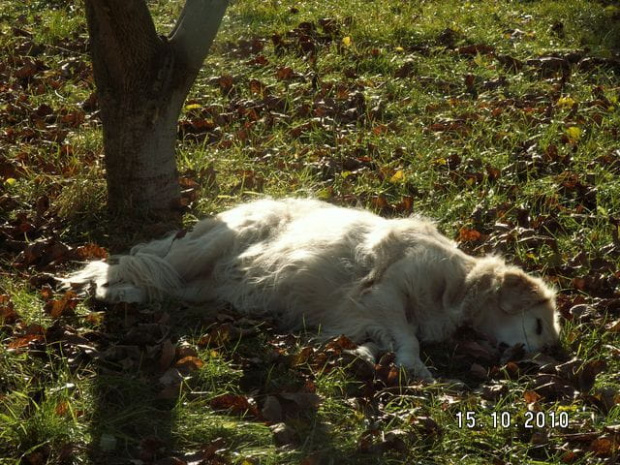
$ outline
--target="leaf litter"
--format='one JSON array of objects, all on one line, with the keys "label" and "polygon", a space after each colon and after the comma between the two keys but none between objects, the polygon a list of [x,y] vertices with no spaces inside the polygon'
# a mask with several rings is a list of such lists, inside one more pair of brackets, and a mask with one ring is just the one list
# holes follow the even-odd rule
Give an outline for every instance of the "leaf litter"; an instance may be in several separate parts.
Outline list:
[{"label": "leaf litter", "polygon": [[[107,258],[106,247],[63,239],[64,228],[55,203],[67,180],[79,173],[69,159],[78,153],[84,164],[98,164],[99,156],[72,144],[72,134],[100,126],[90,66],[83,54],[87,46],[83,35],[52,46],[36,44],[26,24],[12,28],[20,46],[0,61],[1,140],[12,152],[0,151],[0,180],[6,189],[0,194],[2,274],[14,275],[40,293],[39,311],[50,318],[45,324],[31,323],[6,289],[0,293],[0,326],[5,350],[35,359],[66,360],[70,372],[90,377],[94,365],[98,374],[140,374],[159,400],[202,399],[212,411],[270,426],[277,447],[298,447],[303,441],[300,424],[315,422],[325,400],[318,385],[321,379],[344,370],[348,381],[340,394],[349,406],[369,419],[369,427],[357,436],[357,453],[405,455],[412,444],[431,444],[443,435],[444,426],[423,407],[434,395],[442,398],[447,412],[470,402],[495,405],[511,396],[516,382],[523,389],[522,407],[537,410],[578,405],[606,416],[617,410],[620,400],[616,390],[599,379],[614,380],[608,365],[618,366],[620,350],[616,339],[606,338],[595,357],[552,352],[533,359],[517,347],[501,350],[482,335],[464,331],[448,346],[424,348],[441,378],[462,380],[451,387],[430,387],[410,379],[394,365],[393,354],[385,354],[373,365],[349,355],[355,344],[343,336],[319,345],[298,336],[280,335],[273,328],[227,309],[200,319],[201,336],[188,344],[174,332],[174,314],[122,304],[107,306],[53,288],[53,277],[71,262]],[[528,269],[545,272],[560,287],[559,310],[570,326],[569,349],[578,349],[580,335],[595,330],[611,335],[620,332],[619,218],[616,211],[600,216],[600,193],[590,172],[618,173],[620,161],[617,149],[598,154],[584,169],[574,155],[595,128],[613,131],[604,125],[618,103],[613,89],[593,85],[589,96],[569,97],[570,83],[584,73],[602,70],[615,74],[620,68],[618,59],[592,56],[586,51],[559,52],[524,59],[501,52],[497,46],[469,40],[463,32],[447,28],[428,43],[401,47],[407,57],[389,75],[398,80],[412,80],[421,90],[446,96],[443,102],[430,104],[419,116],[425,134],[449,143],[470,137],[481,123],[501,131],[502,121],[520,117],[532,127],[559,122],[552,144],[535,137],[518,145],[502,168],[463,153],[441,154],[432,162],[440,177],[434,188],[494,186],[508,193],[506,203],[489,206],[482,201],[457,230],[459,246],[473,253],[525,250],[527,257],[544,249],[553,252],[548,262],[525,261]],[[355,179],[396,186],[408,183],[409,171],[382,158],[376,144],[357,137],[359,127],[378,137],[402,131],[385,110],[392,96],[372,97],[376,84],[364,76],[360,63],[384,54],[376,45],[366,50],[349,32],[351,19],[323,18],[263,37],[243,38],[219,45],[221,54],[244,62],[256,75],[225,71],[206,82],[223,96],[216,104],[198,98],[188,102],[178,133],[180,141],[227,150],[240,143],[254,158],[256,167],[236,170],[238,181],[227,194],[263,190],[266,183],[259,165],[294,171],[306,168],[327,186],[327,195],[347,204],[365,203],[388,215],[408,215],[427,193],[414,188],[407,194],[361,192],[334,184],[343,177],[352,186]],[[595,426],[580,416],[566,429],[533,434],[526,440],[543,445],[567,464],[593,457],[611,463],[619,455],[620,433],[616,425]],[[199,452],[173,453],[165,440],[153,435],[138,442],[138,459],[145,463],[233,463],[233,445],[221,437],[203,445]],[[471,63],[483,59],[502,70],[491,80],[468,73],[452,80],[420,75],[420,59],[435,55]],[[225,358],[246,373],[239,383],[241,388],[217,395],[191,388],[210,356]],[[567,220],[588,229],[595,222],[612,231],[611,241],[599,250],[564,256],[558,238],[568,233]],[[188,170],[181,179],[188,209],[198,202],[201,185],[223,189],[212,167],[202,172]],[[268,131],[282,131],[289,140],[310,144],[318,133],[326,136],[322,147],[301,150],[294,159],[283,159],[269,145]],[[329,53],[339,54],[353,64],[336,82],[321,74],[319,59]],[[78,103],[41,103],[36,99],[68,84],[78,87],[85,97]],[[510,92],[513,76],[540,82],[542,90],[524,95]],[[520,183],[536,179],[550,182],[551,189],[522,199]],[[43,193],[32,199],[10,186],[30,180],[35,172]],[[287,375],[282,385],[260,382],[267,366]],[[30,463],[45,463],[50,452],[45,446],[27,456]],[[505,32],[510,41],[528,40],[532,33],[515,28]],[[258,341],[266,342],[260,351],[233,350],[239,343]],[[394,402],[406,402],[405,416],[397,419],[388,407]]]}]

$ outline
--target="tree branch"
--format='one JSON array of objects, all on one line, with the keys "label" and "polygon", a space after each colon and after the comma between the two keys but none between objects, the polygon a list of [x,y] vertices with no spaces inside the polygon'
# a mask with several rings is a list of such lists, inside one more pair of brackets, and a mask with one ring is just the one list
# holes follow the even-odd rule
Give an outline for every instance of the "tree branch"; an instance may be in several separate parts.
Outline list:
[{"label": "tree branch", "polygon": [[190,71],[198,72],[202,65],[216,34],[229,2],[228,0],[187,0],[178,20],[169,37],[170,43],[174,50],[176,55]]},{"label": "tree branch", "polygon": [[129,88],[156,64],[162,47],[162,41],[158,36],[148,8],[144,0],[85,0],[86,14],[90,37],[94,65],[103,64],[96,71],[104,78],[99,81],[119,87]]}]

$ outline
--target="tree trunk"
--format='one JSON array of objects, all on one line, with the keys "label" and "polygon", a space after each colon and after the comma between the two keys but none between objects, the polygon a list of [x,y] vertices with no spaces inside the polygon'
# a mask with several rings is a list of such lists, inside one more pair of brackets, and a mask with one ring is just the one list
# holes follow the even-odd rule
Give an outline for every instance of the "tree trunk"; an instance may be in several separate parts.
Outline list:
[{"label": "tree trunk", "polygon": [[175,157],[178,118],[184,101],[197,75],[216,33],[228,3],[227,0],[187,0],[176,26],[169,37],[158,36],[145,0],[85,0],[87,21],[89,30],[94,73],[102,119],[109,209],[131,216],[138,216],[148,212],[166,213],[179,205],[180,193]]}]

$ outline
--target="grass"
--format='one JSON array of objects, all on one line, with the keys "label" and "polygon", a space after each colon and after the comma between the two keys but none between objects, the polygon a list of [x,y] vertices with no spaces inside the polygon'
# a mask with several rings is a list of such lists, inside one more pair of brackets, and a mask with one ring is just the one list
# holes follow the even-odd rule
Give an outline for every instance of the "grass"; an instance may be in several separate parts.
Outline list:
[{"label": "grass", "polygon": [[[101,130],[95,109],[87,104],[94,87],[85,49],[83,6],[64,1],[0,2],[0,184],[0,464],[167,462],[241,464],[489,463],[612,464],[620,453],[620,346],[619,335],[620,287],[620,157],[616,149],[620,124],[618,61],[620,8],[607,1],[418,1],[251,1],[233,3],[181,117],[177,164],[190,189],[185,224],[256,196],[315,196],[340,204],[364,206],[387,216],[428,215],[472,254],[498,252],[532,272],[542,274],[558,288],[566,356],[557,356],[555,368],[533,360],[489,360],[452,344],[424,347],[428,361],[442,378],[459,378],[463,384],[420,385],[404,379],[387,357],[374,370],[347,357],[345,340],[318,346],[309,335],[281,335],[268,324],[223,309],[185,308],[176,303],[145,307],[64,300],[46,273],[62,274],[70,267],[67,249],[90,243],[118,252],[157,233],[127,225],[105,212]],[[182,2],[148,2],[161,33],[170,30]],[[566,412],[569,428],[551,427],[552,419]],[[525,428],[526,421],[536,413],[545,427]],[[457,422],[469,413],[477,422],[470,428]]]}]

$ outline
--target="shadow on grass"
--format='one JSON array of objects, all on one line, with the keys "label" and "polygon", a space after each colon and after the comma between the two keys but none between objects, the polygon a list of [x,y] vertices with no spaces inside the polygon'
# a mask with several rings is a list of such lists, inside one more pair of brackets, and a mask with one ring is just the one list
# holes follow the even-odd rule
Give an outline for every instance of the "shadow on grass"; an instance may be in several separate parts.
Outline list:
[{"label": "shadow on grass", "polygon": [[157,358],[159,353],[158,338],[164,335],[165,327],[156,321],[156,313],[140,310],[135,306],[119,304],[108,309],[105,318],[105,327],[101,330],[100,355],[96,365],[97,376],[93,390],[94,409],[91,425],[92,448],[91,458],[94,463],[103,464],[126,463],[132,459],[151,462],[156,458],[156,451],[173,443],[171,434],[175,422],[173,401],[158,398],[158,381],[159,367]]},{"label": "shadow on grass", "polygon": [[[270,331],[247,331],[255,322],[226,309],[222,312],[176,306],[156,308],[117,303],[106,308],[106,325],[102,330],[101,355],[97,364],[97,376],[93,393],[95,405],[91,427],[92,444],[91,459],[96,464],[127,463],[132,460],[141,463],[186,463],[200,461],[227,464],[248,462],[265,464],[298,463],[308,457],[320,457],[346,454],[324,425],[318,411],[319,401],[306,372],[291,367],[291,355],[282,355],[271,341]],[[283,336],[289,342],[295,338]]]}]

